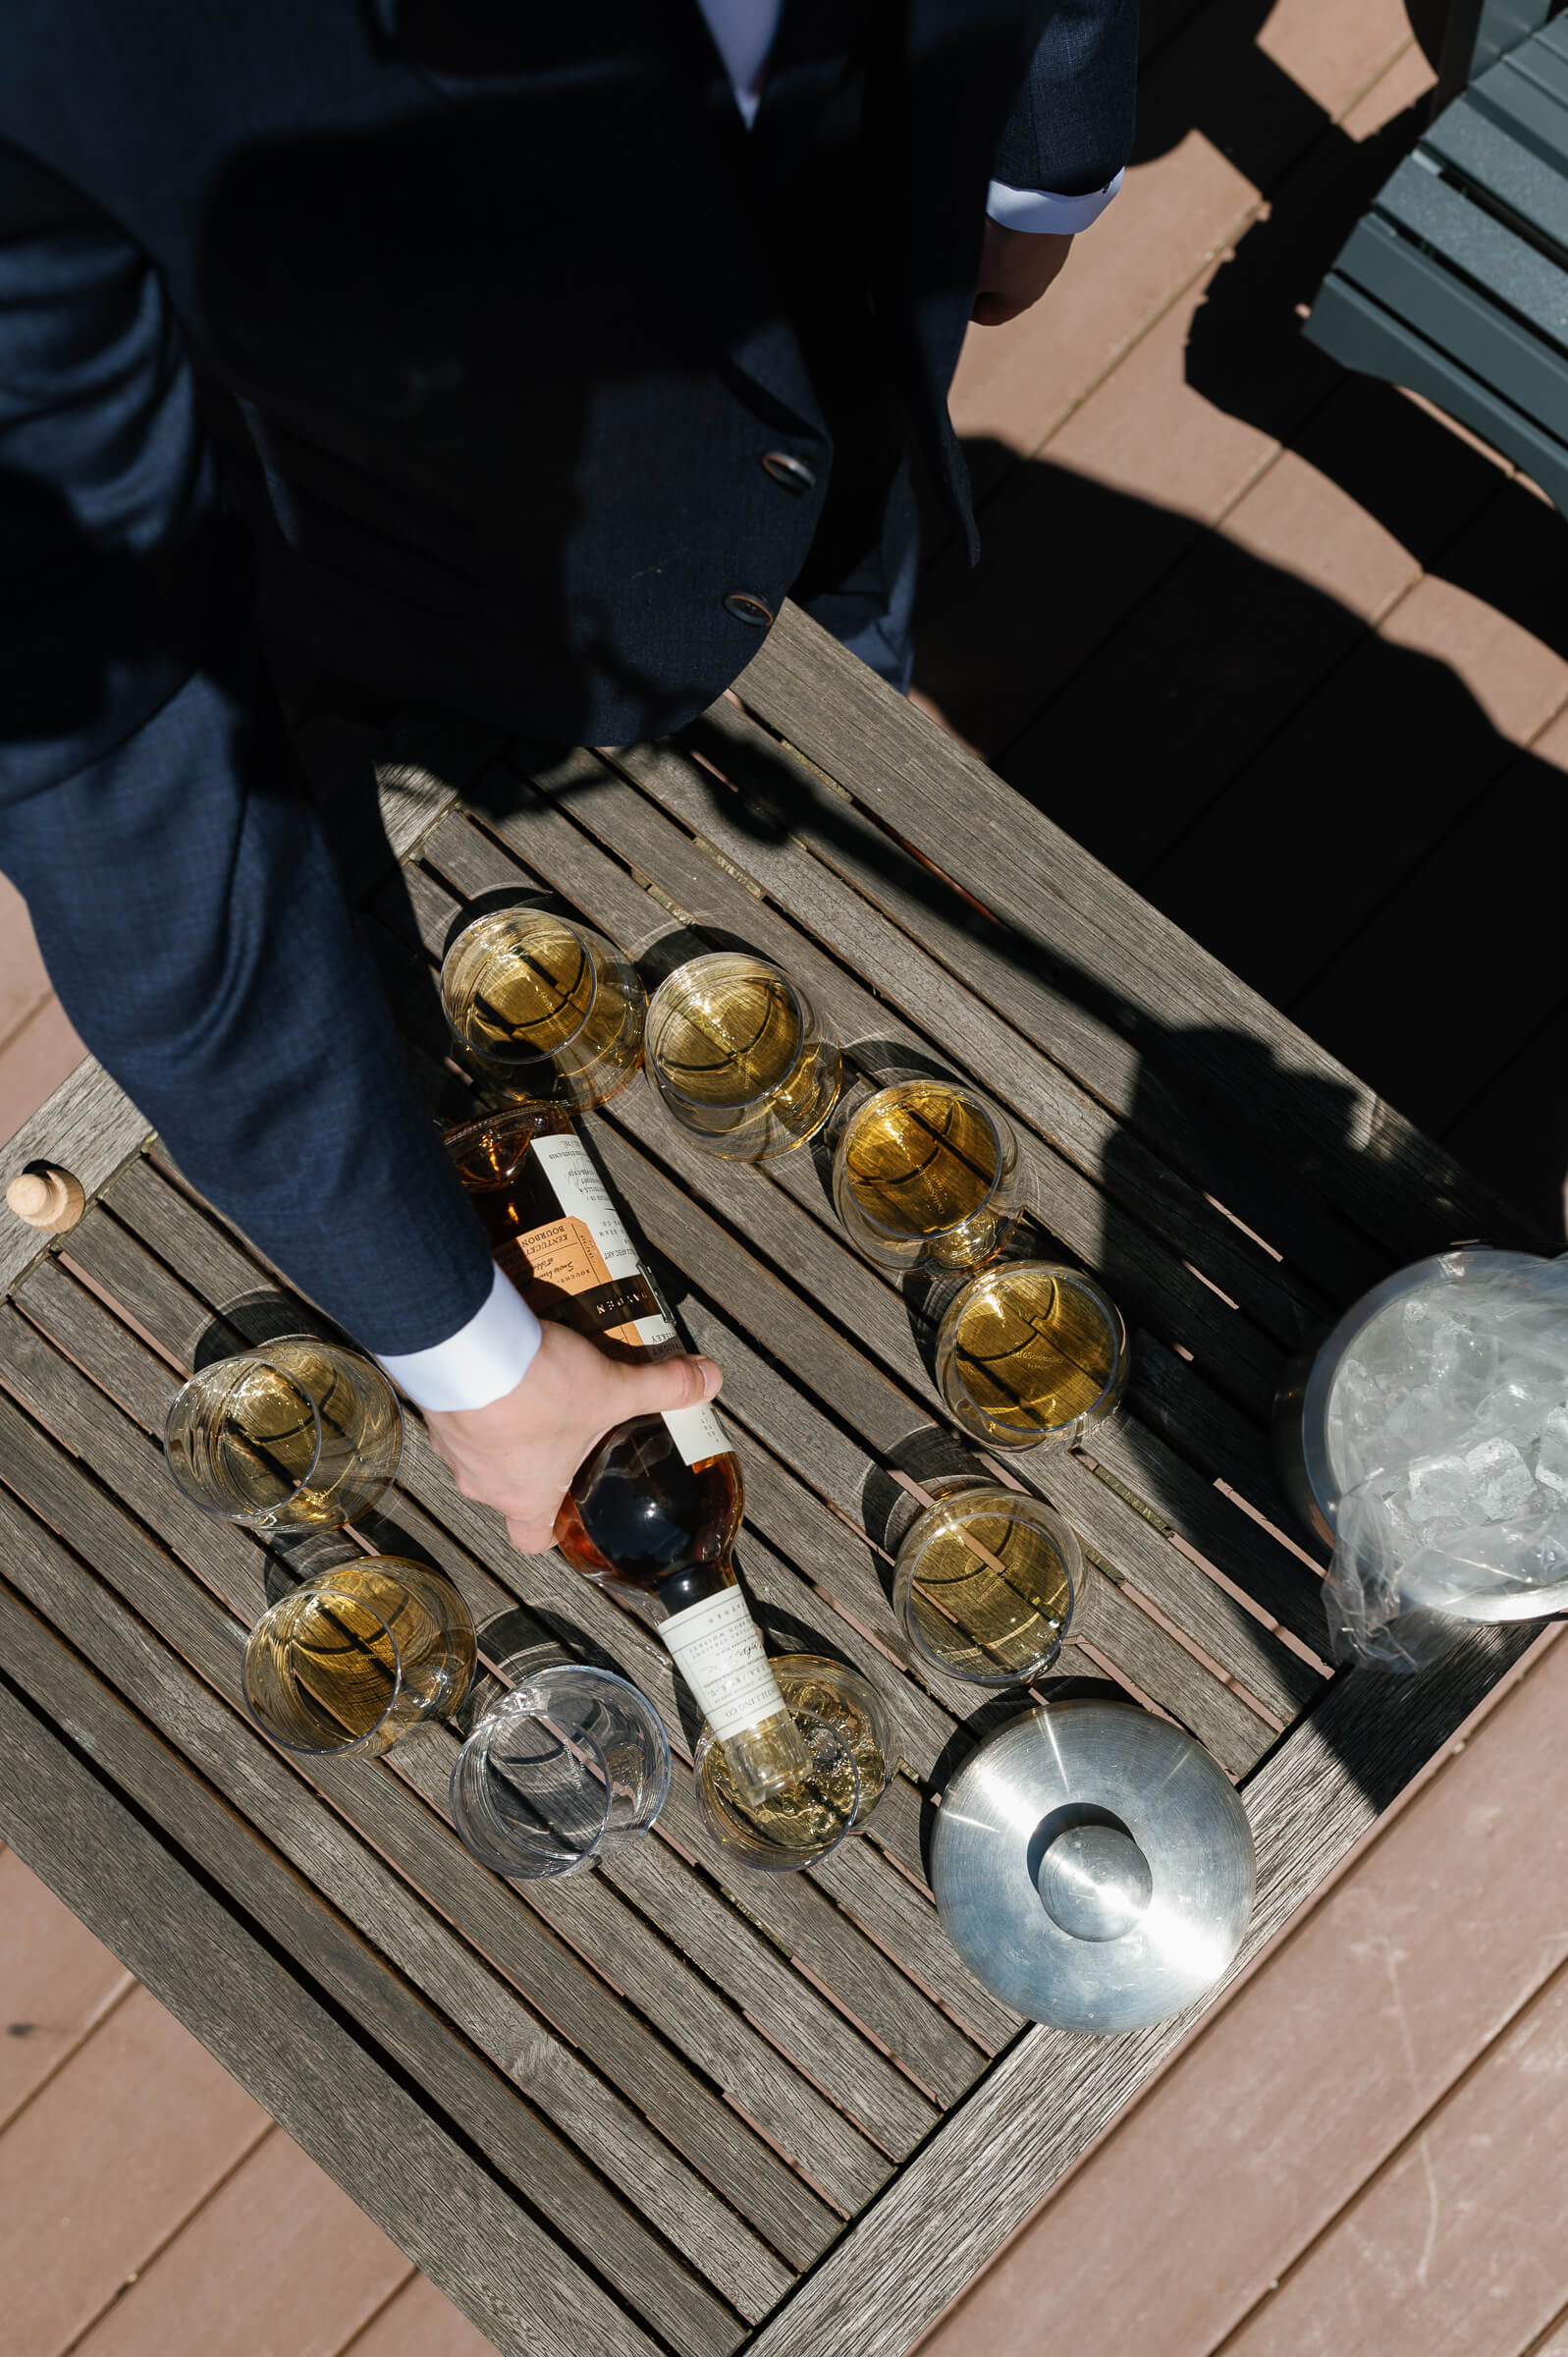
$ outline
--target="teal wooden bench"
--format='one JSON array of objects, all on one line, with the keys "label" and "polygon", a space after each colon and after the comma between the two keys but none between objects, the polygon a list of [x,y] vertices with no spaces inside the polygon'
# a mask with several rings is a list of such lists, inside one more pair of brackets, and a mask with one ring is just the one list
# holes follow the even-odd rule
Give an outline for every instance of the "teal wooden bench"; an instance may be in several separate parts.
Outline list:
[{"label": "teal wooden bench", "polygon": [[1414,153],[1401,162],[1348,239],[1321,290],[1305,330],[1310,340],[1350,368],[1384,378],[1425,395],[1523,467],[1560,509],[1568,505],[1568,18],[1548,22],[1550,0],[1459,0],[1448,21],[1432,118]]}]

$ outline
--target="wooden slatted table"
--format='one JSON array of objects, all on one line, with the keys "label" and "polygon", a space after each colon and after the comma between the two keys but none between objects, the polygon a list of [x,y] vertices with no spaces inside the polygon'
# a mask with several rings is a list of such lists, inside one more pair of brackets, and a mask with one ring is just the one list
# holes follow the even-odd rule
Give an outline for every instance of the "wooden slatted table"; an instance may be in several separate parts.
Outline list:
[{"label": "wooden slatted table", "polygon": [[[198,1347],[246,1338],[246,1301],[281,1281],[189,1188],[106,1075],[85,1066],[12,1145],[4,1177],[37,1155],[78,1170],[94,1199],[82,1224],[53,1246],[12,1223],[0,1255],[0,1832],[504,2350],[711,2356],[908,2349],[1191,2025],[1090,2041],[1020,2024],[966,1973],[943,1936],[923,1875],[922,1809],[999,1707],[907,1666],[879,1537],[893,1479],[942,1422],[921,1310],[847,1249],[809,1153],[761,1174],[691,1153],[639,1081],[592,1124],[595,1141],[698,1345],[718,1357],[748,1494],[741,1568],[775,1646],[837,1651],[874,1680],[895,1722],[904,1772],[873,1828],[805,1877],[746,1877],[706,1844],[680,1774],[654,1838],[581,1879],[516,1889],[465,1853],[445,1815],[453,1732],[429,1729],[384,1760],[303,1767],[270,1747],[241,1711],[242,1643],[281,1573],[257,1540],[185,1507],[156,1442],[169,1398]],[[477,732],[407,729],[379,749],[380,807],[402,869],[364,869],[366,920],[422,1076],[450,1090],[432,975],[454,918],[486,894],[540,885],[657,970],[693,947],[743,940],[804,979],[846,1043],[892,1043],[966,1075],[1012,1116],[1049,1238],[1104,1275],[1134,1328],[1134,1374],[1122,1422],[1071,1456],[1011,1455],[1007,1472],[1058,1504],[1085,1542],[1088,1591],[1051,1692],[1107,1680],[1191,1728],[1243,1786],[1260,1852],[1260,1898],[1240,1971],[1522,1650],[1529,1631],[1483,1631],[1422,1680],[1326,1673],[1316,1562],[1276,1489],[1266,1431],[1281,1359],[1385,1270],[1466,1234],[1535,1243],[1501,1204],[965,753],[790,610],[739,685],[676,744],[539,764]],[[618,1665],[654,1698],[684,1760],[693,1719],[656,1638],[554,1557],[514,1556],[495,1516],[458,1497],[413,1419],[398,1489],[365,1537],[446,1567],[502,1652],[547,1638]],[[300,744],[326,770],[367,759],[355,732],[315,720]]]}]

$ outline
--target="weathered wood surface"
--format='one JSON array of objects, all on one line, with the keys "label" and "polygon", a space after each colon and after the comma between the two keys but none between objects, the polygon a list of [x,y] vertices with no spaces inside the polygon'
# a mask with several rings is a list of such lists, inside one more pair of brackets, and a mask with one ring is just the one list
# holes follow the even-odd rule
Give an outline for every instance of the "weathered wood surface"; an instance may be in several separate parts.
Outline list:
[{"label": "weathered wood surface", "polygon": [[[894,1727],[901,1771],[867,1834],[802,1877],[748,1877],[711,1850],[679,1772],[654,1838],[577,1881],[510,1887],[461,1849],[446,1812],[455,1731],[430,1728],[382,1762],[297,1763],[274,1752],[243,1715],[243,1632],[290,1571],[250,1535],[195,1512],[168,1483],[158,1440],[170,1396],[193,1361],[315,1315],[183,1178],[126,1101],[89,1066],[42,1112],[20,1148],[78,1168],[97,1200],[57,1242],[9,1233],[0,1323],[0,1713],[36,1751],[69,1736],[84,1825],[127,1821],[215,1915],[186,1948],[155,1903],[146,1975],[316,2152],[331,2104],[277,2088],[277,2056],[253,2060],[200,1941],[271,1942],[308,2028],[352,2019],[358,2068],[419,2134],[320,2157],[504,2347],[569,2345],[723,2357],[735,2348],[905,2350],[1186,2031],[1186,2020],[1127,2039],[1080,2042],[1021,2025],[953,1956],[924,1879],[923,1817],[949,1768],[1008,1707],[910,1661],[893,1609],[885,1514],[904,1473],[950,1446],[921,1304],[858,1259],[836,1225],[821,1151],[743,1171],[696,1152],[637,1083],[594,1120],[590,1134],[698,1345],[719,1358],[748,1492],[740,1569],[774,1647],[833,1651],[873,1680]],[[1480,1636],[1441,1673],[1407,1686],[1326,1674],[1313,1546],[1291,1527],[1271,1462],[1267,1416],[1282,1360],[1393,1262],[1464,1232],[1513,1233],[1484,1189],[792,612],[737,686],[673,745],[579,752],[542,768],[483,730],[394,734],[315,720],[301,746],[336,836],[354,810],[379,811],[380,835],[339,849],[431,1108],[458,1103],[433,971],[467,904],[493,893],[548,895],[644,959],[650,977],[708,942],[742,939],[802,976],[864,1070],[909,1055],[964,1075],[1017,1131],[1044,1244],[1102,1271],[1135,1328],[1126,1412],[1078,1452],[1011,1454],[1001,1472],[1054,1501],[1085,1543],[1084,1598],[1045,1695],[1108,1680],[1190,1727],[1243,1785],[1261,1851],[1260,1908],[1240,1969],[1512,1658],[1516,1638]],[[688,1764],[695,1715],[653,1631],[551,1555],[519,1559],[494,1514],[460,1498],[413,1418],[398,1482],[360,1539],[436,1562],[461,1589],[497,1655],[535,1641],[606,1661],[644,1688]],[[103,1845],[56,1859],[45,1821],[22,1815],[19,1844],[140,1970],[150,1942]],[[514,2218],[513,2255],[480,2281],[478,2244]],[[486,2189],[459,2233],[449,2216],[464,2168]],[[447,2150],[462,2164],[434,2207],[425,2180]]]},{"label": "weathered wood surface", "polygon": [[0,1679],[0,1735],[9,1769],[4,1803],[7,1840],[368,2212],[395,2220],[402,2243],[504,2352],[578,2357],[585,2346],[651,2357],[658,2345],[581,2270],[565,2266],[559,2246],[441,2123],[270,1949],[23,1699],[8,1679]]}]

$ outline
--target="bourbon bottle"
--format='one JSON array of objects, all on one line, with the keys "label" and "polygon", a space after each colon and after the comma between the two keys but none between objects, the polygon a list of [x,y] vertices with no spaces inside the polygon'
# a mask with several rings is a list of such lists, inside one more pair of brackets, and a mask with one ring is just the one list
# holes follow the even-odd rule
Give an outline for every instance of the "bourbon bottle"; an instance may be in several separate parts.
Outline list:
[{"label": "bourbon bottle", "polygon": [[[741,1469],[711,1403],[698,1406],[635,1416],[607,1433],[576,1470],[554,1526],[558,1546],[576,1570],[650,1594],[667,1612],[659,1630],[720,1741],[740,1796],[754,1806],[776,1795],[805,1773],[806,1756],[730,1562],[744,1507]],[[485,1229],[495,1259],[541,1318],[571,1325],[613,1355],[638,1360],[676,1355],[682,1345],[668,1306],[636,1250],[610,1191],[568,1114],[560,1106],[532,1100],[447,1134],[449,1152]]]}]

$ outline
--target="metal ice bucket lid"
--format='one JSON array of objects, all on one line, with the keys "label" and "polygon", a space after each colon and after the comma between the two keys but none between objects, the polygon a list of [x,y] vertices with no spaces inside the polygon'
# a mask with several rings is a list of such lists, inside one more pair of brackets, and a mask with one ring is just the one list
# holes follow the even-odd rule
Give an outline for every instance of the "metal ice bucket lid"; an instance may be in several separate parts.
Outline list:
[{"label": "metal ice bucket lid", "polygon": [[1211,1756],[1185,1732],[1134,1705],[1083,1700],[1047,1704],[1000,1731],[976,1752],[943,1793],[933,1842],[933,1883],[940,1918],[964,1962],[1000,2001],[1026,2016],[1066,2029],[1104,2033],[1140,2026],[1182,2010],[1224,1973],[1246,1932],[1255,1891],[1254,1851],[1244,1805]]}]

